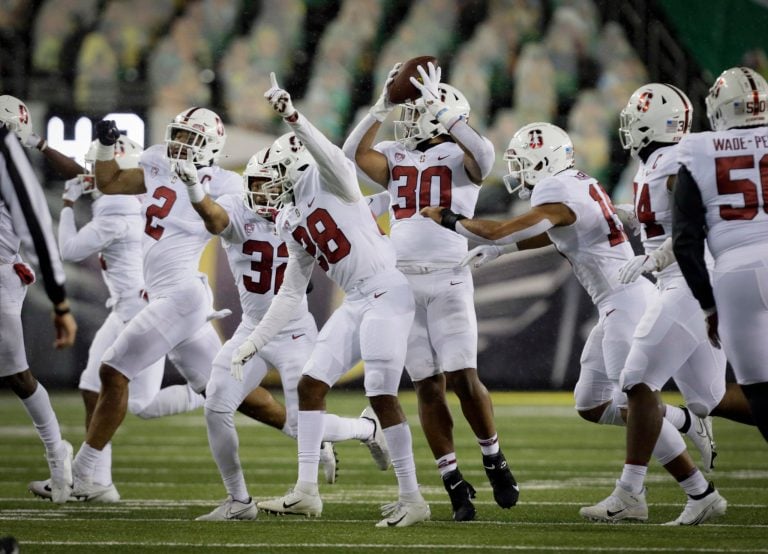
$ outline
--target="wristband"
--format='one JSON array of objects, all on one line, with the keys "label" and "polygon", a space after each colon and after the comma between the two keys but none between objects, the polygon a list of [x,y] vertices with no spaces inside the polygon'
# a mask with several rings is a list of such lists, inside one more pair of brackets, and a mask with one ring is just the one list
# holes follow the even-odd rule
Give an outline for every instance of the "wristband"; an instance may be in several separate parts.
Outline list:
[{"label": "wristband", "polygon": [[97,144],[95,158],[98,161],[109,161],[114,159],[114,145],[106,145],[102,144],[98,139],[96,142]]},{"label": "wristband", "polygon": [[68,306],[64,308],[59,308],[54,306],[54,312],[56,316],[62,316],[70,313],[72,309]]},{"label": "wristband", "polygon": [[440,213],[441,217],[440,224],[445,227],[453,231],[456,231],[456,223],[461,220],[466,219],[466,216],[461,215],[456,213],[452,211],[448,208],[443,208]]},{"label": "wristband", "polygon": [[187,185],[187,189],[189,198],[192,203],[198,203],[202,202],[206,194],[202,186],[199,182],[195,182],[195,183],[191,185]]},{"label": "wristband", "polygon": [[295,123],[298,119],[298,111],[294,111],[293,113],[283,118],[288,123]]}]

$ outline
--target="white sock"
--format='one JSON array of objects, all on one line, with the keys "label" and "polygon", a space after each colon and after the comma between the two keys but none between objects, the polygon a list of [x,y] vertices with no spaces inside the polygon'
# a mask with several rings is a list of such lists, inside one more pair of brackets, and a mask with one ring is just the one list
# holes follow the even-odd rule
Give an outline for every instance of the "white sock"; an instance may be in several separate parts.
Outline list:
[{"label": "white sock", "polygon": [[80,478],[86,480],[93,480],[95,468],[98,463],[102,453],[102,451],[98,450],[83,442],[81,447],[75,457],[73,464],[73,473],[77,475]]},{"label": "white sock", "polygon": [[458,467],[455,452],[451,452],[435,460],[439,473],[441,477],[448,473],[457,469]]},{"label": "white sock", "polygon": [[477,441],[480,446],[482,454],[487,456],[488,455],[494,455],[498,453],[500,449],[498,438],[498,434],[494,434],[491,438],[483,439],[476,437]]},{"label": "white sock", "polygon": [[239,439],[234,424],[234,413],[218,412],[206,409],[205,415],[209,445],[214,459],[216,463],[228,494],[238,501],[247,502],[249,497],[238,453]]},{"label": "white sock", "polygon": [[112,458],[112,448],[111,441],[107,443],[102,451],[94,470],[93,478],[93,482],[100,485],[108,486],[113,483],[111,470]]},{"label": "white sock", "polygon": [[324,418],[324,428],[323,441],[337,442],[350,439],[365,440],[370,439],[376,427],[370,419],[362,418],[358,418],[340,417],[334,414],[325,413]]},{"label": "white sock", "polygon": [[410,429],[406,421],[399,424],[383,429],[387,444],[389,448],[392,464],[398,481],[400,498],[404,498],[404,495],[412,495],[412,493],[418,493],[420,497],[412,446],[412,437]]},{"label": "white sock", "polygon": [[298,481],[310,484],[317,484],[317,477],[320,455],[320,449],[324,434],[324,411],[305,411],[299,410],[298,415],[298,461],[299,465],[298,476]]},{"label": "white sock", "polygon": [[621,476],[618,482],[619,486],[632,493],[639,493],[643,490],[644,484],[644,479],[647,472],[647,466],[629,464],[625,464],[623,468]]},{"label": "white sock", "polygon": [[47,453],[51,456],[56,455],[62,440],[59,423],[53,410],[48,393],[42,384],[38,382],[35,392],[27,398],[21,400],[26,410],[32,419],[34,426],[44,445]]},{"label": "white sock", "polygon": [[689,496],[698,496],[703,494],[707,489],[709,485],[701,472],[697,468],[694,473],[684,480],[678,483]]},{"label": "white sock", "polygon": [[140,418],[148,419],[183,413],[196,409],[203,406],[205,400],[203,396],[197,393],[188,385],[175,385],[160,389],[150,404],[137,414]]},{"label": "white sock", "polygon": [[659,436],[653,451],[653,455],[663,467],[680,455],[686,449],[686,445],[682,436],[674,426],[667,419],[662,419],[662,424]]},{"label": "white sock", "polygon": [[665,405],[665,419],[671,423],[677,430],[681,430],[683,428],[686,421],[686,417],[685,410],[679,407],[670,405]]}]

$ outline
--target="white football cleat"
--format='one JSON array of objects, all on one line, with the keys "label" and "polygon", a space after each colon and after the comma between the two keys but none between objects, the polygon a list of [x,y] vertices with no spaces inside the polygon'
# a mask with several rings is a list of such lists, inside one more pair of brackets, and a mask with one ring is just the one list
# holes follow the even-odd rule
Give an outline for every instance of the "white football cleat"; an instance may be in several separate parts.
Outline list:
[{"label": "white football cleat", "polygon": [[338,472],[337,466],[338,462],[338,458],[334,443],[327,441],[321,442],[320,459],[320,465],[322,465],[326,481],[329,484],[334,484],[337,478]]},{"label": "white football cleat", "polygon": [[[50,479],[41,481],[33,481],[28,484],[28,490],[40,498],[52,500],[52,491]],[[113,483],[106,487],[108,490],[93,498],[84,500],[101,503],[115,503],[120,501],[120,495]],[[71,493],[67,501],[74,502],[81,500]]]},{"label": "white football cleat", "polygon": [[727,502],[714,487],[713,483],[710,482],[709,487],[702,498],[695,499],[689,496],[683,511],[677,519],[673,521],[665,523],[664,525],[674,526],[679,525],[698,525],[714,518],[722,516],[726,513],[727,506]]},{"label": "white football cleat", "polygon": [[280,515],[288,514],[293,515],[304,515],[309,517],[313,516],[317,517],[321,516],[323,504],[319,494],[310,494],[300,491],[298,486],[288,492],[285,496],[275,499],[257,502],[257,508],[273,514]]},{"label": "white football cleat", "polygon": [[703,470],[706,474],[714,470],[714,460],[717,455],[712,428],[712,422],[711,417],[700,418],[686,407],[681,407],[688,412],[691,422],[688,430],[684,434],[689,437],[701,454]]},{"label": "white football cleat", "polygon": [[73,449],[72,445],[66,440],[62,440],[58,452],[51,456],[46,456],[51,474],[50,484],[51,492],[51,500],[56,503],[66,503],[69,498],[72,491],[73,483],[72,469]]},{"label": "white football cleat", "polygon": [[245,520],[256,520],[258,512],[255,503],[252,498],[249,498],[247,503],[234,500],[232,496],[228,495],[226,500],[219,506],[209,513],[196,518],[195,521],[222,521]]},{"label": "white football cleat", "polygon": [[104,485],[94,483],[90,480],[78,478],[76,474],[71,495],[72,499],[77,501],[101,503],[114,503],[120,501],[120,496],[114,484]]},{"label": "white football cleat", "polygon": [[374,430],[370,438],[361,441],[369,450],[374,461],[379,469],[384,471],[389,468],[391,461],[389,450],[386,441],[380,422],[373,409],[369,406],[363,410],[360,417],[370,420],[374,425]]},{"label": "white football cleat", "polygon": [[431,512],[428,504],[424,500],[417,502],[408,502],[400,500],[393,503],[382,506],[382,515],[384,518],[376,524],[376,527],[382,528],[391,527],[406,527],[411,525],[429,520],[431,516]]},{"label": "white football cleat", "polygon": [[591,521],[608,522],[617,522],[623,520],[631,520],[646,521],[648,518],[648,510],[645,498],[645,489],[640,493],[632,493],[621,487],[617,481],[615,489],[607,498],[592,506],[582,507],[579,512],[581,516]]}]

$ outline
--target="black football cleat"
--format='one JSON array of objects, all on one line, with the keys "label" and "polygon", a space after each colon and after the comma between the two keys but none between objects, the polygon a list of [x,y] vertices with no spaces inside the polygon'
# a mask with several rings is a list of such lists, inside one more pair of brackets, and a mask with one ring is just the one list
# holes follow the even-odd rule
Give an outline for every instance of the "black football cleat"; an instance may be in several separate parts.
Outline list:
[{"label": "black football cleat", "polygon": [[465,481],[460,471],[456,469],[443,476],[443,483],[445,488],[449,495],[452,504],[453,518],[456,521],[472,521],[475,517],[476,511],[471,499],[475,497],[476,493],[471,484]]},{"label": "black football cleat", "polygon": [[493,490],[494,499],[499,506],[506,509],[515,506],[519,497],[519,487],[509,468],[503,453],[500,451],[494,455],[483,455],[483,463],[485,471]]}]

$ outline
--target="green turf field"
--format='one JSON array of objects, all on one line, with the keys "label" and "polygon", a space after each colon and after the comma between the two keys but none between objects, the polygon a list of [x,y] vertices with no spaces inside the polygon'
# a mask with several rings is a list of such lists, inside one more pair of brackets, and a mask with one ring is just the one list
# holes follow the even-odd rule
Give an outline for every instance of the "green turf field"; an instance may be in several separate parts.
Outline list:
[{"label": "green turf field", "polygon": [[[320,486],[325,508],[321,519],[261,514],[256,522],[195,523],[194,518],[213,509],[226,496],[208,448],[202,411],[147,422],[128,415],[114,442],[114,479],[124,500],[112,505],[74,503],[58,506],[32,497],[26,490],[27,481],[48,477],[42,446],[20,403],[6,391],[0,395],[0,536],[12,534],[21,542],[21,553],[92,552],[333,552],[356,553],[510,551],[535,552],[768,552],[768,448],[755,429],[716,419],[714,425],[719,454],[713,479],[730,504],[725,518],[694,528],[663,527],[658,524],[674,519],[684,507],[684,493],[655,465],[648,477],[650,524],[597,524],[580,521],[577,508],[600,500],[612,491],[623,460],[623,429],[600,427],[580,420],[572,409],[570,394],[530,393],[493,394],[502,447],[522,490],[518,507],[503,511],[495,505],[481,465],[480,453],[463,418],[455,421],[457,452],[463,474],[477,489],[478,520],[460,524],[450,521],[450,506],[418,425],[414,396],[408,392],[401,397],[413,431],[419,481],[432,510],[432,521],[405,529],[378,529],[379,505],[396,500],[397,490],[393,473],[376,471],[366,449],[358,443],[338,444],[340,466],[338,483]],[[296,444],[283,435],[238,416],[242,459],[251,494],[259,500],[284,494],[296,479]],[[66,437],[77,447],[82,439],[82,404],[75,393],[51,394]],[[328,409],[343,415],[358,415],[366,402],[360,392],[331,392]]]}]

